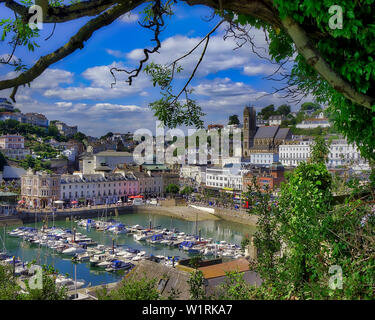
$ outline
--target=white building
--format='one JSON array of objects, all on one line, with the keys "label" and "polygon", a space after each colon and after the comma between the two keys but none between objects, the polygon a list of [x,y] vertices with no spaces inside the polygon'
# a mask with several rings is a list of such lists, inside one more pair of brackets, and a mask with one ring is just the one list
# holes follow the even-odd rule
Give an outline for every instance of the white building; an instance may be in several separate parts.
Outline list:
[{"label": "white building", "polygon": [[180,170],[180,177],[184,179],[190,180],[192,185],[200,186],[201,184],[205,184],[206,182],[206,170],[207,166],[205,165],[183,165]]},{"label": "white building", "polygon": [[135,176],[130,173],[91,174],[85,174],[78,172],[71,175],[67,174],[61,175],[61,192],[60,199],[67,201],[75,200],[78,201],[82,199],[86,202],[87,201],[95,204],[114,203],[120,200],[124,201],[127,196],[138,194],[138,182]]},{"label": "white building", "polygon": [[285,120],[285,116],[283,115],[272,115],[268,118],[268,122],[270,126],[277,125],[281,125],[282,121]]},{"label": "white building", "polygon": [[279,155],[280,154],[271,152],[269,153],[264,152],[261,152],[257,153],[251,153],[250,156],[250,163],[253,164],[269,165],[275,162],[278,162],[279,160]]},{"label": "white building", "polygon": [[369,168],[368,163],[365,159],[361,157],[360,153],[355,144],[348,144],[346,140],[342,139],[340,140],[333,140],[330,146],[330,151],[328,159],[328,165],[332,167],[340,166],[350,164],[361,166],[365,169]]},{"label": "white building", "polygon": [[23,149],[24,147],[24,137],[20,135],[8,135],[10,134],[6,135],[0,136],[0,148],[5,149],[9,148],[10,149]]},{"label": "white building", "polygon": [[302,123],[297,124],[296,127],[298,128],[307,129],[311,129],[319,127],[323,128],[330,127],[331,127],[331,125],[327,118],[310,118],[312,119],[307,119],[302,121]]},{"label": "white building", "polygon": [[73,161],[75,160],[77,156],[77,152],[76,149],[72,148],[70,149],[66,149],[61,152],[61,154],[62,154],[67,157],[69,161]]},{"label": "white building", "polygon": [[[367,169],[368,165],[367,161],[360,156],[360,152],[354,144],[348,144],[346,140],[342,139],[337,140],[333,140],[329,146],[330,151],[328,155],[328,160],[327,165],[330,167],[334,167],[351,164],[360,166],[364,169]],[[311,149],[314,142],[312,141],[301,141],[297,144],[279,145],[279,159],[281,163],[285,166],[298,166],[299,162],[306,161],[311,157]]]},{"label": "white building", "polygon": [[84,157],[82,161],[82,172],[85,174],[96,174],[101,167],[105,166],[112,170],[116,168],[118,164],[129,164],[134,162],[132,154],[127,152],[118,152],[110,150],[106,150],[108,151],[103,151],[92,155]]},{"label": "white building", "polygon": [[9,101],[5,98],[0,98],[0,109],[5,109],[7,111],[11,111],[11,113],[14,109],[14,108],[10,101]]},{"label": "white building", "polygon": [[222,167],[216,167],[216,166],[206,169],[206,186],[221,189],[231,189],[237,191],[242,191],[242,176],[243,172],[239,168],[241,167],[236,165],[231,164],[227,164]]},{"label": "white building", "polygon": [[143,172],[139,172],[133,171],[133,175],[137,178],[139,186],[139,194],[146,196],[158,197],[162,195],[163,193],[163,179],[162,175],[157,174],[150,172],[152,171]]},{"label": "white building", "polygon": [[26,155],[30,154],[30,150],[25,148],[24,147],[24,137],[20,135],[8,135],[10,134],[6,135],[0,136],[0,148],[2,153],[9,158],[14,159],[24,159]]},{"label": "white building", "polygon": [[310,147],[313,142],[314,141],[310,140],[308,141],[299,141],[298,143],[294,144],[290,144],[280,145],[279,148],[279,161],[285,166],[298,166],[299,163],[303,161],[307,161],[310,156],[311,151],[311,147]]},{"label": "white building", "polygon": [[55,124],[60,134],[68,137],[72,136],[78,132],[78,127],[76,126],[70,126],[61,121],[56,121]]}]

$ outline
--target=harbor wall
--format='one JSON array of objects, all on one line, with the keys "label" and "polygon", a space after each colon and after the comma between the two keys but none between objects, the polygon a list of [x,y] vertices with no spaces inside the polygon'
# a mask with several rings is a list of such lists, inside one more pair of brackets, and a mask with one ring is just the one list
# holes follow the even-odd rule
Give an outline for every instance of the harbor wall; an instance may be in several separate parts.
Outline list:
[{"label": "harbor wall", "polygon": [[185,199],[167,199],[163,200],[159,200],[160,206],[167,207],[182,206],[186,206],[186,202]]},{"label": "harbor wall", "polygon": [[[90,208],[84,209],[76,210],[78,209],[58,211],[53,217],[52,211],[47,212],[45,211],[42,212],[38,211],[23,211],[18,213],[17,217],[25,223],[31,223],[37,221],[37,222],[44,221],[47,217],[48,221],[57,220],[66,220],[67,218],[71,219],[90,218],[100,217],[104,214],[104,208]],[[118,215],[129,213],[138,212],[138,206],[125,206],[123,207],[108,207],[107,212],[107,216],[108,218],[116,216],[116,210]]]},{"label": "harbor wall", "polygon": [[[165,207],[161,206],[143,205],[139,205],[135,206],[107,207],[107,218],[114,218],[115,220],[116,215],[122,215],[147,211],[153,213],[163,215],[172,216],[186,220],[194,221],[198,218],[199,221],[221,219],[255,226],[257,222],[257,216],[250,215],[244,211],[198,206],[192,205],[188,207],[184,206],[169,206]],[[93,218],[102,217],[105,211],[105,207],[99,208],[82,208],[70,210],[59,210],[54,216],[55,220],[77,219],[86,218]],[[43,221],[47,218],[49,222],[53,220],[53,216],[52,211],[34,211],[33,210],[20,212],[15,216],[9,217],[7,224],[17,224],[38,222]],[[197,217],[196,212],[201,212]]]},{"label": "harbor wall", "polygon": [[24,222],[20,219],[14,217],[4,216],[2,217],[0,217],[0,226],[7,226],[18,225],[22,225],[23,223]]},{"label": "harbor wall", "polygon": [[199,206],[194,205],[190,205],[190,207],[212,214],[217,217],[221,218],[221,219],[235,222],[243,224],[246,224],[255,226],[257,223],[258,218],[257,216],[248,214],[245,210],[233,210],[220,208],[214,207],[216,208]]},{"label": "harbor wall", "polygon": [[215,212],[214,215],[224,220],[232,221],[234,222],[256,226],[258,219],[257,215],[252,215],[246,212],[247,211],[233,210],[219,208],[215,208]]}]

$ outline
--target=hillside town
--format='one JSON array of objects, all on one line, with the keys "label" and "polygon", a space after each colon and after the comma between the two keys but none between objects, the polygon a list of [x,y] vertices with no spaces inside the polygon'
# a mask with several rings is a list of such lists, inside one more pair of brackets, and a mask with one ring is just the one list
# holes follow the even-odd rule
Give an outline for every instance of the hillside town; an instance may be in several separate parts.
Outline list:
[{"label": "hillside town", "polygon": [[[238,0],[234,1],[168,0],[0,0],[0,300],[18,301],[2,308],[20,317],[23,310],[30,317],[30,307],[18,308],[26,300],[73,301],[66,310],[78,317],[106,311],[136,319],[156,318],[217,317],[236,319],[256,310],[257,302],[264,317],[271,311],[281,314],[284,300],[290,316],[302,299],[305,313],[311,313],[305,306],[316,300],[375,300],[375,22],[375,0],[350,1],[304,0]],[[105,309],[100,302],[80,307],[81,300],[118,300]],[[322,314],[321,309],[312,307],[311,311]],[[336,314],[341,308],[329,308]]]},{"label": "hillside town", "polygon": [[[370,170],[369,162],[362,158],[356,145],[349,143],[335,131],[324,108],[315,103],[303,103],[298,111],[292,113],[288,105],[264,107],[257,112],[255,106],[245,106],[242,116],[232,115],[226,124],[212,123],[204,131],[212,144],[214,135],[226,130],[234,137],[236,129],[241,137],[241,153],[236,156],[235,141],[229,142],[231,153],[217,153],[213,146],[203,152],[206,163],[201,162],[202,151],[195,145],[191,148],[186,138],[182,156],[172,152],[180,162],[158,163],[155,156],[149,161],[139,162],[134,155],[137,148],[142,146],[132,133],[108,133],[101,137],[86,136],[74,125],[69,125],[58,120],[49,120],[42,114],[25,114],[15,109],[7,99],[1,99],[3,109],[0,113],[1,206],[0,220],[4,225],[23,222],[28,226],[8,230],[8,237],[22,239],[22,243],[29,243],[30,250],[43,246],[58,253],[62,258],[71,257],[73,263],[89,263],[91,270],[100,270],[98,274],[110,273],[114,276],[121,271],[136,278],[142,270],[161,282],[167,272],[181,290],[179,299],[188,299],[189,279],[195,270],[191,268],[191,258],[200,257],[197,262],[205,280],[205,294],[216,294],[234,268],[239,268],[239,275],[246,277],[246,284],[259,286],[262,282],[259,274],[250,268],[249,262],[257,259],[259,252],[255,246],[253,236],[242,237],[241,245],[202,236],[198,226],[214,219],[222,219],[222,224],[228,234],[232,234],[229,223],[239,223],[245,228],[256,225],[258,218],[249,213],[252,206],[247,190],[254,190],[254,185],[264,194],[270,194],[270,201],[277,203],[282,185],[287,182],[288,175],[304,162],[309,162],[318,137],[323,137],[329,149],[325,164],[332,177],[342,183],[344,192],[347,177],[358,177],[359,181],[367,183]],[[82,300],[97,300],[97,286],[91,287],[86,280],[66,276],[53,272],[57,288],[63,287],[69,290],[69,299]],[[164,215],[194,223],[193,233],[180,232],[177,228],[163,228],[153,224],[150,214]],[[5,249],[0,257],[1,263],[12,264],[21,284],[32,274],[22,258],[12,258],[5,254]],[[129,214],[139,215],[138,220],[145,222],[145,211],[149,217],[148,226],[126,224]],[[157,145],[158,138],[152,137],[152,148],[164,154],[173,141]],[[90,232],[101,231],[106,234],[107,242],[112,237],[112,246],[104,245]],[[167,247],[171,254],[153,254],[155,246],[161,249]],[[115,246],[115,241],[125,241],[133,247]],[[159,291],[167,299],[173,290]],[[115,289],[116,282],[104,287]],[[59,226],[55,227],[55,221],[64,220]],[[98,276],[89,278],[96,281],[102,278]],[[341,189],[337,184],[335,194]],[[42,228],[38,230],[37,223],[41,223]],[[77,232],[79,227],[87,232]],[[49,227],[51,219],[54,226]]]},{"label": "hillside town", "polygon": [[[324,134],[329,144],[330,151],[328,155],[327,166],[332,173],[339,175],[345,172],[362,175],[369,170],[369,163],[361,157],[358,148],[330,129],[331,125],[323,108],[313,103],[305,103],[298,112],[291,112],[289,106],[281,113],[285,106],[281,106],[276,111],[273,105],[263,108],[258,114],[254,107],[245,106],[241,120],[236,114],[230,118],[228,124],[208,124],[208,131],[215,129],[240,129],[242,137],[242,157],[219,157],[219,162],[212,163],[209,154],[207,164],[184,164],[152,163],[136,164],[132,153],[139,142],[134,141],[131,133],[108,133],[101,138],[87,136],[78,131],[77,126],[70,126],[58,120],[49,121],[43,114],[24,114],[14,108],[8,100],[1,99],[0,128],[3,134],[0,138],[0,149],[3,158],[1,180],[2,192],[14,192],[18,201],[11,207],[2,209],[14,213],[15,207],[37,209],[78,206],[83,207],[107,204],[129,203],[130,197],[141,196],[145,202],[152,198],[160,198],[181,196],[198,201],[205,201],[212,206],[218,205],[223,194],[232,200],[227,205],[236,210],[247,208],[242,196],[255,176],[258,186],[270,188],[276,197],[281,183],[285,180],[285,173],[292,170],[302,162],[309,159],[316,132]],[[185,157],[189,152],[198,150],[187,149]]]}]

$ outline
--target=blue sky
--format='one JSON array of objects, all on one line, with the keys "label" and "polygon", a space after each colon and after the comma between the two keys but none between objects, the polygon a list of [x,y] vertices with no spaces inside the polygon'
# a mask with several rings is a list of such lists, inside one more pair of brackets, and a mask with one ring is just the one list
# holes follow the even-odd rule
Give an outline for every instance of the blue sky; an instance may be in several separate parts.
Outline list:
[{"label": "blue sky", "polygon": [[[137,22],[142,16],[142,6],[120,18],[112,24],[94,33],[91,39],[85,43],[85,47],[53,65],[28,87],[19,89],[16,106],[24,112],[42,112],[50,120],[60,119],[70,125],[78,125],[80,131],[93,136],[100,136],[109,131],[123,133],[141,128],[155,129],[155,118],[147,105],[160,97],[159,89],[153,87],[149,78],[142,72],[131,87],[125,83],[126,76],[119,74],[120,82],[111,90],[112,79],[109,70],[112,65],[132,69],[138,66],[138,61],[143,57],[142,48],[152,48],[152,32],[141,27]],[[266,60],[258,58],[247,44],[235,51],[236,43],[231,39],[223,40],[226,26],[222,25],[212,36],[205,56],[190,87],[194,89],[194,98],[198,101],[206,115],[204,119],[206,125],[212,123],[226,123],[230,114],[238,114],[242,119],[242,112],[245,105],[254,105],[259,109],[272,103],[277,106],[287,102],[278,95],[264,95],[271,92],[279,83],[263,79],[276,68]],[[187,52],[207,33],[219,22],[218,16],[210,20],[212,10],[202,6],[190,6],[178,3],[174,8],[174,15],[166,20],[166,29],[161,33],[162,47],[159,53],[151,56],[150,61],[167,64]],[[40,56],[50,53],[65,43],[90,18],[85,18],[78,21],[58,24],[54,33],[48,41],[43,40],[51,34],[53,25],[45,25],[37,42],[40,46],[33,54],[23,48],[17,48],[15,55],[29,65],[38,60]],[[184,69],[181,79],[176,79],[176,90],[183,86],[185,78],[193,69],[203,47],[182,62]],[[262,31],[252,29],[251,33],[260,53],[265,55],[266,42]],[[15,76],[10,67],[0,65],[0,79],[9,78]],[[11,12],[1,4],[0,19],[10,17]],[[3,42],[0,46],[0,56],[5,55],[11,50]],[[9,96],[9,90],[0,91],[0,96]],[[294,110],[300,106],[291,105]]]}]

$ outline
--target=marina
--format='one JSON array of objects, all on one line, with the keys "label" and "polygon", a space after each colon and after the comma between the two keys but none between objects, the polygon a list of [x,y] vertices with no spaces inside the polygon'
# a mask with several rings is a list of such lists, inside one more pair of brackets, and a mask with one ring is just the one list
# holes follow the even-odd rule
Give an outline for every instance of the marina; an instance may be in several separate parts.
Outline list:
[{"label": "marina", "polygon": [[118,281],[140,261],[148,259],[164,264],[171,267],[181,259],[198,255],[208,258],[221,257],[225,259],[233,259],[241,257],[240,243],[244,235],[253,232],[249,227],[222,221],[205,221],[197,223],[150,214],[146,212],[117,217],[113,219],[102,217],[95,219],[83,219],[72,221],[55,221],[48,227],[42,223],[28,224],[22,227],[4,229],[5,249],[9,256],[14,255],[20,263],[26,263],[33,260],[40,265],[52,265],[58,270],[60,275],[66,275],[66,282],[71,284],[72,279],[83,279],[76,282],[81,287],[104,284]]}]

